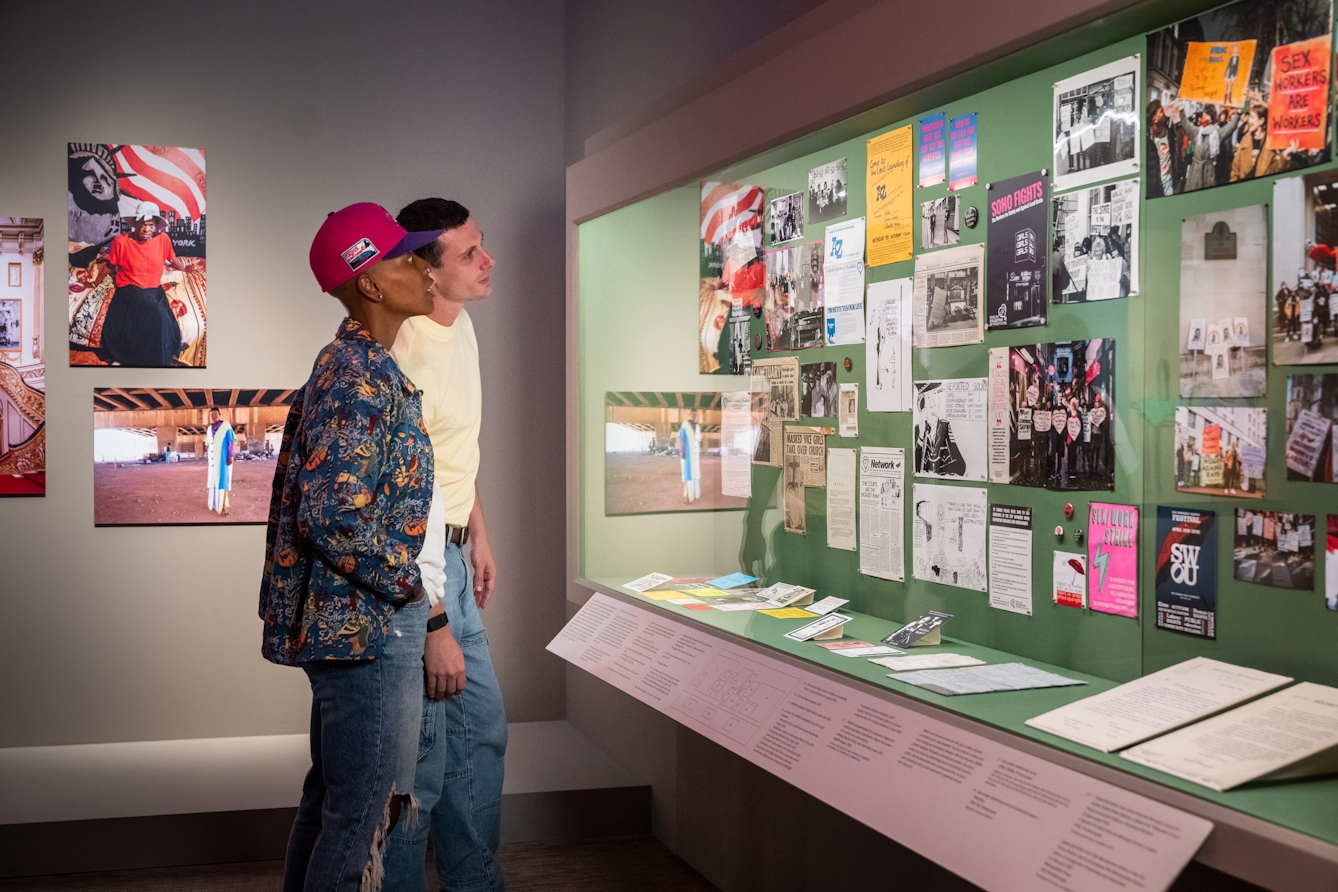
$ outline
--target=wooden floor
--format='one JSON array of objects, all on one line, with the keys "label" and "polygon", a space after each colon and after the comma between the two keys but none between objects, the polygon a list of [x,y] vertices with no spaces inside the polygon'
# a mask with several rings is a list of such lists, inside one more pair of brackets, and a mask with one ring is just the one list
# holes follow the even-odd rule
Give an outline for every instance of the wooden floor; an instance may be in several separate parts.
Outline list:
[{"label": "wooden floor", "polygon": [[[716,892],[718,890],[651,836],[564,842],[504,844],[498,852],[510,892],[626,892]],[[277,892],[281,889],[282,862],[249,862],[251,863],[0,880],[0,892],[181,892]],[[429,869],[429,888],[436,889],[435,877]]]}]

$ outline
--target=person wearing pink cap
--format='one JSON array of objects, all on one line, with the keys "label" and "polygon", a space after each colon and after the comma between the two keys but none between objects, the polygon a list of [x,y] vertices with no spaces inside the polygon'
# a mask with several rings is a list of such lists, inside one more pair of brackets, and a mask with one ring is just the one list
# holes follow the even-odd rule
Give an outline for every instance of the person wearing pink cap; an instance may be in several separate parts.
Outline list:
[{"label": "person wearing pink cap", "polygon": [[259,609],[264,624],[262,653],[270,662],[303,668],[313,689],[309,742],[312,761],[288,844],[284,875],[284,892],[375,892],[382,884],[384,851],[390,831],[412,808],[428,606],[417,560],[430,519],[434,474],[432,447],[422,419],[420,394],[399,368],[389,351],[404,320],[433,311],[427,263],[412,253],[440,233],[406,233],[382,207],[364,202],[329,215],[311,245],[310,264],[321,289],[342,301],[347,313],[334,338],[318,355],[308,382],[296,393],[286,421],[272,492]]}]

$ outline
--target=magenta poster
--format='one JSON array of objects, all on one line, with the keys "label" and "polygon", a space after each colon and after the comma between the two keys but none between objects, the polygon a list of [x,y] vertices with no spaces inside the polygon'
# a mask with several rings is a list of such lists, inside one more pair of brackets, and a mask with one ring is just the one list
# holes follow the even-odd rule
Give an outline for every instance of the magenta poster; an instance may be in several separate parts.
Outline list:
[{"label": "magenta poster", "polygon": [[1092,610],[1130,617],[1138,617],[1137,586],[1137,555],[1138,507],[1093,502],[1090,506],[1088,538],[1089,592],[1089,606]]}]

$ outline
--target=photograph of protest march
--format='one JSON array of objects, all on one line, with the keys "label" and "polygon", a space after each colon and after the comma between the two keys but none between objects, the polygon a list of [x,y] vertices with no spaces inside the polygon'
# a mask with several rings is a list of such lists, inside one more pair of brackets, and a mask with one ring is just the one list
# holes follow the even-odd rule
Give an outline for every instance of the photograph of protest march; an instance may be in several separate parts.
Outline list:
[{"label": "photograph of protest march", "polygon": [[1265,467],[1266,461],[1267,410],[1263,408],[1244,408],[1217,406],[1179,406],[1175,415],[1175,446],[1176,490],[1211,495],[1262,498],[1266,495]]},{"label": "photograph of protest march", "polygon": [[771,199],[769,204],[768,231],[769,244],[775,245],[801,238],[804,234],[804,195],[801,191]]},{"label": "photograph of protest march", "polygon": [[1338,482],[1333,453],[1333,431],[1338,422],[1338,374],[1310,375],[1289,375],[1286,385],[1286,463],[1289,480],[1329,483]]},{"label": "photograph of protest march", "polygon": [[1127,297],[1138,292],[1138,237],[1139,180],[1135,178],[1083,189],[1057,196],[1053,199],[1052,280],[1052,300],[1057,303],[1077,303]]},{"label": "photograph of protest march", "polygon": [[801,417],[836,417],[838,391],[835,362],[822,362],[801,365]]},{"label": "photograph of protest march", "polygon": [[721,446],[722,398],[720,392],[609,392],[605,394],[605,458],[604,477],[605,513],[609,516],[618,515],[746,508],[747,498],[721,494]]},{"label": "photograph of protest march", "polygon": [[1235,522],[1234,555],[1234,575],[1239,580],[1281,588],[1310,591],[1314,590],[1315,562],[1316,517],[1311,515],[1277,512],[1262,512],[1237,507]]},{"label": "photograph of protest march", "polygon": [[766,288],[764,312],[767,332],[767,350],[772,351],[791,350],[824,346],[824,309],[823,242],[812,243],[773,250],[766,254]]},{"label": "photograph of protest march", "polygon": [[[1086,340],[1035,344],[999,349],[1007,351],[1006,363],[990,361],[991,375],[1007,375],[1008,412],[990,407],[991,441],[1002,436],[994,425],[1007,425],[1007,468],[995,467],[996,458],[991,459],[991,481],[1059,490],[1113,490],[1115,481],[1115,342],[1112,338]],[[1005,392],[997,379],[990,384],[995,393]]]},{"label": "photograph of protest march", "polygon": [[954,245],[959,242],[959,215],[960,195],[949,195],[922,202],[920,206],[922,222],[921,233],[921,249],[929,249]]},{"label": "photograph of protest march", "polygon": [[1053,121],[1053,181],[1056,189],[1066,189],[1117,176],[1127,176],[1137,172],[1139,116],[1137,83],[1140,61],[1137,56],[1131,56],[1066,79],[1054,84]]},{"label": "photograph of protest march", "polygon": [[984,258],[984,246],[979,244],[957,246],[928,254],[916,255],[915,262],[912,319],[913,344],[917,347],[952,346],[984,342],[984,315],[982,311],[982,269]]},{"label": "photograph of protest march", "polygon": [[1266,380],[1266,353],[1264,344],[1267,268],[1267,222],[1265,205],[1256,205],[1189,217],[1182,224],[1180,292],[1180,397],[1185,398],[1226,398],[1264,396]]},{"label": "photograph of protest march", "polygon": [[847,216],[847,188],[848,184],[847,167],[847,158],[839,160],[811,169],[808,174],[808,220],[812,223],[824,223]]},{"label": "photograph of protest march", "polygon": [[1327,0],[1298,0],[1284,4],[1266,0],[1239,0],[1147,35],[1146,197],[1162,197],[1297,170],[1329,161],[1332,48],[1332,4]]},{"label": "photograph of protest march", "polygon": [[7,270],[7,282],[0,297],[0,496],[44,496],[46,491],[46,391],[44,337],[44,222],[41,218],[0,217],[0,266]]},{"label": "photograph of protest march", "polygon": [[1338,363],[1338,299],[1335,295],[1335,261],[1338,256],[1338,170],[1304,176],[1276,179],[1273,189],[1272,300],[1267,309],[1273,315],[1272,360],[1275,365]]},{"label": "photograph of protest march", "polygon": [[94,519],[97,526],[136,525],[260,524],[267,522],[278,451],[294,389],[98,388],[94,390]]},{"label": "photograph of protest march", "polygon": [[731,374],[731,329],[729,322],[731,308],[737,305],[748,307],[760,304],[765,284],[765,268],[762,249],[765,194],[762,188],[741,184],[706,181],[702,183],[700,214],[699,269],[699,372],[705,374]]},{"label": "photograph of protest march", "polygon": [[68,181],[68,235],[69,357],[71,366],[206,367],[206,166],[204,149],[110,144],[69,143],[67,151]]},{"label": "photograph of protest march", "polygon": [[1049,259],[1047,232],[1051,210],[1048,197],[1048,181],[1044,170],[1003,180],[989,184],[986,247],[988,253],[986,299],[987,312],[986,325],[988,329],[1008,329],[1045,325],[1048,313]]}]

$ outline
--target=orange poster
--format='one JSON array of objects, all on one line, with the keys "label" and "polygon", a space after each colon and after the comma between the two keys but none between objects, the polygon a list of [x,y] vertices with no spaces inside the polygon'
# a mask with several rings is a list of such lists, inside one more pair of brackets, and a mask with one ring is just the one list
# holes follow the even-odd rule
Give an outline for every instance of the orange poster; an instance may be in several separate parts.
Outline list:
[{"label": "orange poster", "polygon": [[866,265],[872,267],[912,259],[912,127],[908,125],[867,141],[867,192]]},{"label": "orange poster", "polygon": [[1330,34],[1274,48],[1272,56],[1272,76],[1267,139],[1265,145],[1268,149],[1284,149],[1293,144],[1299,149],[1323,149],[1326,145],[1326,120],[1329,101],[1330,67],[1332,59]]},{"label": "orange poster", "polygon": [[1236,107],[1242,107],[1256,48],[1256,40],[1244,40],[1225,42],[1191,42],[1187,44],[1183,74],[1180,81],[1178,99]]},{"label": "orange poster", "polygon": [[1205,427],[1201,435],[1200,452],[1203,455],[1217,455],[1220,450],[1221,427],[1217,424],[1213,424]]}]

